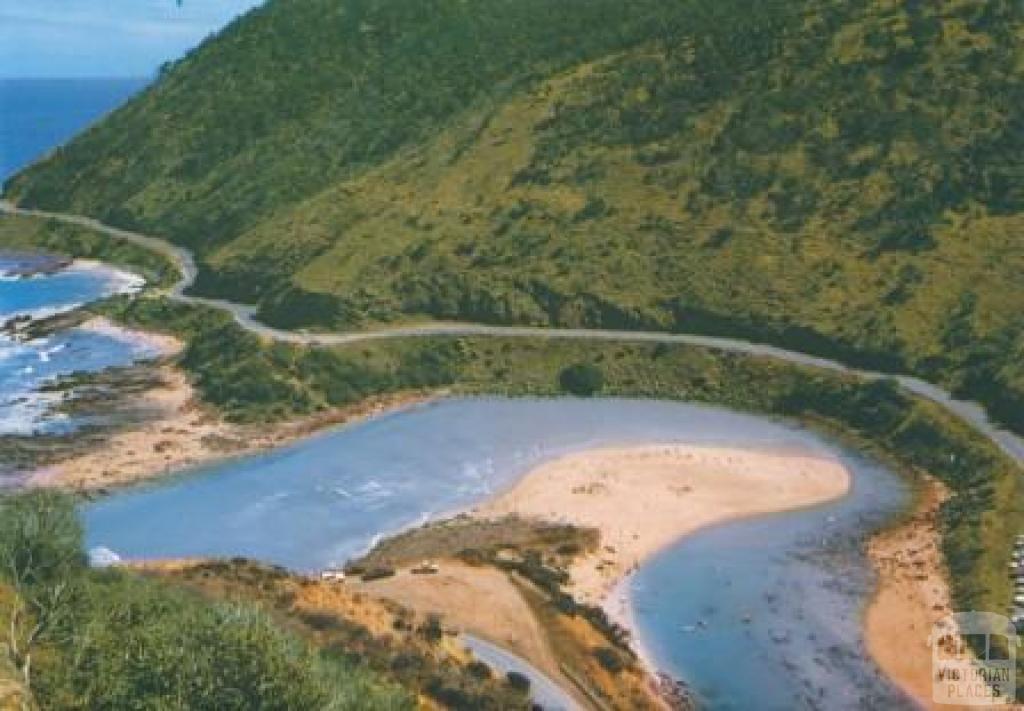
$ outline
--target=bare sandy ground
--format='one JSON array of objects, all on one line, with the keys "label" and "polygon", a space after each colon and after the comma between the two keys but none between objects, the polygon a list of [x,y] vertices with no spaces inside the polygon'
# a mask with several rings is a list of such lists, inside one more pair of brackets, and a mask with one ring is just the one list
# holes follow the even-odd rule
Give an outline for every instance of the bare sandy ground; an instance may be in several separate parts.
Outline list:
[{"label": "bare sandy ground", "polygon": [[935,704],[932,700],[932,656],[929,638],[933,624],[951,612],[950,599],[936,522],[939,507],[946,496],[945,489],[938,482],[929,482],[921,493],[915,512],[906,521],[874,538],[869,545],[869,554],[878,574],[878,588],[865,616],[865,637],[869,652],[884,672],[922,707],[930,709],[958,709],[967,707]]},{"label": "bare sandy ground", "polygon": [[474,510],[475,515],[492,518],[512,514],[598,528],[602,535],[602,549],[596,554],[580,559],[571,572],[575,597],[590,604],[602,604],[619,581],[657,551],[701,527],[741,517],[803,507],[842,497],[848,490],[851,478],[843,465],[833,458],[806,449],[781,452],[683,445],[652,446],[590,450],[541,465],[500,496]]},{"label": "bare sandy ground", "polygon": [[454,561],[445,561],[440,572],[434,575],[414,575],[404,570],[394,577],[367,583],[353,579],[348,585],[356,590],[364,590],[377,597],[393,600],[414,610],[439,613],[448,624],[499,645],[528,660],[554,679],[561,676],[558,663],[546,641],[545,635],[529,606],[504,572],[490,567],[473,567]]}]

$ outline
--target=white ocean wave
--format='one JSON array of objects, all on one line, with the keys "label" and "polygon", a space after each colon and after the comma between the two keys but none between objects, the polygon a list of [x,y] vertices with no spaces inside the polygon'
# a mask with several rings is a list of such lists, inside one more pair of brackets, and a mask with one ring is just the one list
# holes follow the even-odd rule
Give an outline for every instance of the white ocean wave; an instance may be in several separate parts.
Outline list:
[{"label": "white ocean wave", "polygon": [[[76,260],[62,270],[61,274],[80,274],[99,275],[103,280],[103,287],[96,296],[96,300],[118,295],[127,295],[139,293],[145,286],[146,282],[144,278],[136,274],[101,263],[88,260]],[[18,318],[28,318],[34,321],[42,320],[81,308],[85,303],[76,301],[46,307],[8,312],[0,312],[0,322],[6,322]],[[3,281],[21,281],[27,279],[41,279],[52,278],[53,274],[41,274],[28,277],[3,279]]]},{"label": "white ocean wave", "polygon": [[103,277],[105,286],[103,296],[108,296],[137,293],[145,286],[146,282],[144,278],[137,274],[120,269],[103,263],[90,260],[75,260],[72,264],[65,268],[64,273],[73,273],[96,274]]},{"label": "white ocean wave", "polygon": [[0,271],[0,282],[21,282],[45,279],[61,272],[63,270],[52,271],[54,270],[33,271],[27,274],[20,271],[21,267],[11,266],[6,270]]},{"label": "white ocean wave", "polygon": [[[50,348],[45,348],[45,347],[38,351],[38,357],[41,363],[49,363],[52,357],[67,348],[67,344],[62,343]],[[49,342],[48,339],[42,339],[37,345],[44,346]]]},{"label": "white ocean wave", "polygon": [[[24,339],[24,330],[29,322],[44,320],[79,308],[84,304],[76,299],[68,303],[54,303],[38,308],[24,308],[7,313],[0,309],[0,324],[9,323],[13,319],[25,319],[26,323],[11,324],[13,332],[0,333],[0,367],[6,371],[3,381],[4,392],[0,396],[0,434],[31,436],[51,429],[56,424],[69,419],[67,415],[55,411],[63,396],[57,393],[40,393],[37,389],[50,378],[40,378],[40,373],[48,373],[55,368],[50,363],[59,352],[68,352],[61,360],[76,361],[81,347],[89,347],[84,340],[77,349],[66,342],[53,343],[55,339],[44,337],[34,340]],[[145,280],[137,275],[96,262],[75,261],[57,273],[43,273],[25,277],[10,275],[3,281],[13,281],[54,279],[54,296],[59,298],[61,291],[58,281],[60,275],[69,273],[90,274],[97,299],[116,294],[137,293],[145,284]],[[111,328],[102,334],[131,347],[132,359],[144,358],[157,353],[159,349],[128,330]],[[37,285],[33,289],[48,287]]]},{"label": "white ocean wave", "polygon": [[0,363],[25,354],[25,352],[30,349],[26,346],[8,338],[0,336]]},{"label": "white ocean wave", "polygon": [[28,436],[38,434],[46,429],[47,422],[67,418],[48,416],[59,403],[61,395],[54,393],[22,392],[16,394],[5,401],[0,401],[0,434]]},{"label": "white ocean wave", "polygon": [[73,330],[101,335],[115,340],[132,348],[135,359],[141,359],[155,357],[161,354],[165,349],[160,340],[145,332],[135,331],[118,325],[103,318],[95,318],[77,326]]}]

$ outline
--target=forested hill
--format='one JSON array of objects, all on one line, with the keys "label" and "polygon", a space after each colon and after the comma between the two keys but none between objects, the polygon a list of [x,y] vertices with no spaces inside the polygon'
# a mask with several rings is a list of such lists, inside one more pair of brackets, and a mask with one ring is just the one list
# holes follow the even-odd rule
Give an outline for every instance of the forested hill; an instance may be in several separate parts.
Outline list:
[{"label": "forested hill", "polygon": [[22,204],[87,214],[184,242],[200,253],[203,291],[259,302],[264,319],[281,325],[347,327],[406,318],[440,317],[518,323],[660,328],[746,335],[871,365],[907,369],[983,399],[1001,418],[1024,430],[1024,111],[1024,5],[1015,0],[632,0],[270,0],[172,67],[141,97],[52,157],[11,180],[6,190]]}]

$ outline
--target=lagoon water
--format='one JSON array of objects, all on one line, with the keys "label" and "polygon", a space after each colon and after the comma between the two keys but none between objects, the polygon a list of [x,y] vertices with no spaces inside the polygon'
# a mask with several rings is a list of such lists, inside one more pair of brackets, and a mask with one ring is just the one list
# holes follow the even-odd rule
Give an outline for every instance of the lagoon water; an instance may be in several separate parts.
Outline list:
[{"label": "lagoon water", "polygon": [[[707,708],[741,711],[748,709],[888,709],[917,708],[882,679],[861,645],[861,611],[872,591],[872,578],[860,543],[865,533],[876,528],[904,506],[908,496],[901,481],[870,461],[845,452],[841,458],[854,474],[852,495],[837,503],[798,512],[781,513],[709,528],[683,540],[654,558],[623,585],[632,601],[633,617],[646,650],[658,667],[674,671],[689,683]],[[924,640],[908,640],[908,644],[923,644]]]},{"label": "lagoon water", "polygon": [[865,707],[897,708],[906,702],[874,669],[862,650],[858,619],[870,581],[857,541],[907,501],[902,483],[890,473],[802,429],[761,418],[708,407],[659,401],[483,398],[447,400],[327,433],[275,452],[206,467],[168,482],[116,494],[84,507],[88,544],[128,558],[245,555],[306,571],[341,562],[367,548],[377,537],[477,503],[547,458],[590,447],[656,442],[724,444],[752,447],[808,447],[841,455],[854,472],[853,492],[843,501],[799,512],[769,516],[707,530],[677,544],[649,563],[631,581],[642,639],[664,670],[692,684],[713,708],[764,709]]}]

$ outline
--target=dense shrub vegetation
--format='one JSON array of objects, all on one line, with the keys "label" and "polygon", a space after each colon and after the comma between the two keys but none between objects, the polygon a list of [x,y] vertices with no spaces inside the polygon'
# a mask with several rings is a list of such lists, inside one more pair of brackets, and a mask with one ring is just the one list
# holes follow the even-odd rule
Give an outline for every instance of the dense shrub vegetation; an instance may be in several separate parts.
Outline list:
[{"label": "dense shrub vegetation", "polygon": [[412,701],[404,692],[367,671],[324,656],[276,626],[258,608],[237,604],[212,604],[192,595],[127,572],[89,570],[85,565],[81,530],[72,500],[61,494],[42,492],[0,498],[0,602],[0,617],[5,633],[0,650],[16,666],[41,707],[50,709],[144,708],[289,709],[412,709]]},{"label": "dense shrub vegetation", "polygon": [[1024,252],[1020,245],[1024,203],[1021,44],[1024,8],[1014,0],[909,3],[886,0],[689,0],[685,2],[380,0],[271,0],[175,65],[142,96],[48,160],[10,181],[10,194],[25,203],[82,212],[161,234],[200,250],[201,290],[259,302],[263,318],[284,326],[339,326],[427,317],[503,322],[688,330],[753,337],[858,363],[916,372],[980,399],[1002,420],[1024,431]]},{"label": "dense shrub vegetation", "polygon": [[216,310],[195,308],[159,298],[114,299],[95,308],[127,324],[177,335],[187,344],[178,362],[190,373],[205,398],[232,421],[280,421],[288,417],[357,403],[371,396],[397,391],[429,389],[452,384],[456,376],[455,366],[465,359],[459,341],[417,341],[393,350],[374,346],[338,350],[301,348],[284,344],[272,344],[239,328],[230,316]]},{"label": "dense shrub vegetation", "polygon": [[[398,684],[412,695],[420,698],[427,697],[438,706],[456,711],[524,711],[530,707],[526,697],[506,687],[487,665],[480,662],[462,663],[464,658],[455,645],[444,643],[445,631],[436,615],[419,616],[411,610],[353,592],[349,600],[358,612],[352,615],[352,607],[332,605],[328,602],[338,593],[344,601],[349,593],[329,585],[323,586],[279,568],[241,559],[227,561],[207,561],[171,574],[165,579],[214,599],[244,600],[262,605],[274,620],[312,641],[328,657],[347,667],[357,666]],[[391,618],[390,631],[382,633],[365,625],[367,619],[378,619],[381,615]]]},{"label": "dense shrub vegetation", "polygon": [[0,250],[42,251],[63,256],[97,260],[125,268],[145,278],[150,286],[168,286],[176,282],[179,277],[175,265],[160,255],[146,249],[102,235],[93,231],[55,221],[0,215]]},{"label": "dense shrub vegetation", "polygon": [[604,384],[604,377],[602,371],[596,366],[589,364],[575,364],[566,367],[559,373],[559,385],[566,392],[577,396],[588,397],[597,394],[602,388]]}]

